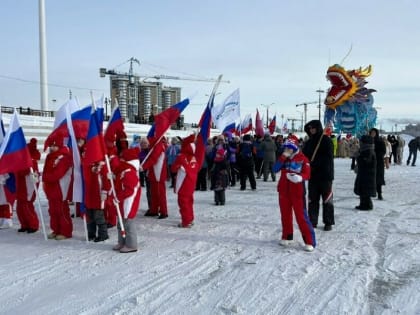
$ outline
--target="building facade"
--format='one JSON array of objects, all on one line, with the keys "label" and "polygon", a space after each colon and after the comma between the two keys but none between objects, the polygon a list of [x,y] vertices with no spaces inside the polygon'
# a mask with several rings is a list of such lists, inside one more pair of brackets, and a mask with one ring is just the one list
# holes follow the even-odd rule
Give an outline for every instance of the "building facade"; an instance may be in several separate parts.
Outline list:
[{"label": "building facade", "polygon": [[141,82],[138,76],[116,75],[111,75],[110,78],[111,104],[111,108],[113,108],[118,104],[122,115],[126,122],[135,123],[149,123],[153,121],[153,115],[155,115],[177,103],[181,100],[181,87],[166,87],[160,82]]}]

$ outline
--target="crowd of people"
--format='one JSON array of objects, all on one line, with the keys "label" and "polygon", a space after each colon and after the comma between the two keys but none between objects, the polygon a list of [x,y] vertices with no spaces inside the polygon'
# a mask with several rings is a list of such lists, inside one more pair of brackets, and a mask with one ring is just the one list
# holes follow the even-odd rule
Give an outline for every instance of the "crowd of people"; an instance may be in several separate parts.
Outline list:
[{"label": "crowd of people", "polygon": [[[136,225],[134,221],[138,214],[142,189],[146,190],[148,208],[144,216],[168,219],[167,188],[172,189],[177,195],[179,212],[181,217],[180,228],[191,228],[194,223],[194,192],[211,190],[214,194],[214,205],[223,207],[228,201],[227,188],[238,185],[241,191],[247,190],[247,183],[252,191],[257,189],[257,179],[276,182],[278,177],[277,189],[282,229],[280,245],[287,246],[293,241],[293,215],[300,230],[306,251],[313,251],[316,246],[315,228],[319,226],[319,215],[322,208],[323,231],[331,231],[335,223],[333,193],[334,169],[334,158],[351,158],[350,168],[357,173],[353,192],[360,197],[359,210],[373,210],[372,197],[383,200],[382,187],[385,183],[385,170],[392,164],[402,164],[405,141],[399,136],[381,136],[375,127],[359,139],[350,135],[342,137],[328,136],[319,120],[312,120],[303,127],[307,135],[304,139],[298,139],[294,134],[272,136],[266,133],[263,137],[246,134],[241,137],[228,133],[208,139],[206,147],[197,146],[195,133],[183,139],[179,137],[152,139],[135,135],[131,144],[124,133],[105,139],[107,159],[96,160],[86,153],[86,139],[77,139],[82,165],[84,197],[83,202],[77,204],[77,215],[86,218],[88,241],[101,242],[109,239],[108,230],[117,225],[118,242],[112,249],[122,253],[136,252],[138,248]],[[49,224],[51,231],[48,235],[48,239],[63,240],[73,237],[73,220],[70,214],[70,205],[72,201],[73,164],[72,153],[62,136],[48,137],[48,152],[41,175],[38,165],[41,155],[37,147],[37,139],[32,138],[27,146],[33,162],[32,168],[13,174],[0,174],[0,228],[12,227],[12,212],[15,201],[17,216],[20,223],[19,233],[35,233],[39,228],[39,221],[34,205],[37,187],[42,187],[48,200]],[[420,136],[409,141],[409,156],[406,163],[415,166],[417,152],[420,148]]]}]

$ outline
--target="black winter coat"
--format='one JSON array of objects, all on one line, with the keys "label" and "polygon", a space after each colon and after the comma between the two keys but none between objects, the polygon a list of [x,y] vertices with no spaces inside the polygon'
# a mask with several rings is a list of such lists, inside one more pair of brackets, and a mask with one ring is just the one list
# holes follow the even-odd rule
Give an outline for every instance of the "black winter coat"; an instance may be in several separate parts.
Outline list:
[{"label": "black winter coat", "polygon": [[374,149],[376,157],[377,166],[376,167],[376,184],[379,185],[385,185],[385,173],[384,175],[385,170],[384,159],[386,152],[386,147],[385,143],[382,138],[379,137],[379,132],[377,129],[373,128],[372,129],[376,131],[376,135],[374,138],[374,144],[375,148]]},{"label": "black winter coat", "polygon": [[357,158],[357,175],[355,180],[354,189],[354,194],[364,197],[376,197],[376,175],[377,163],[373,145],[367,145],[361,143],[360,152],[359,156]]},{"label": "black winter coat", "polygon": [[[333,144],[331,139],[327,136],[323,135],[323,130],[321,122],[318,120],[312,120],[306,124],[304,128],[309,137],[309,139],[304,143],[302,151],[305,156],[309,159],[311,168],[311,181],[334,181],[334,163]],[[313,136],[310,132],[309,127],[311,126],[316,128],[316,132]],[[311,161],[313,155],[319,142],[320,142],[318,149],[315,154],[313,161]],[[323,138],[320,140],[321,136]]]}]

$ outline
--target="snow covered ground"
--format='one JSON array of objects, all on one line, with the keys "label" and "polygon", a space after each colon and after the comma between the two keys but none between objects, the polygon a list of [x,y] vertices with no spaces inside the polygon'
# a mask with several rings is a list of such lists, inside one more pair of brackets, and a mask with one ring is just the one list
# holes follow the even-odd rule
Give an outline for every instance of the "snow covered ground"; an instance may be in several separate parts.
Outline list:
[{"label": "snow covered ground", "polygon": [[[142,216],[147,208],[144,191],[137,221],[140,250],[133,254],[121,254],[110,250],[116,241],[116,228],[110,230],[110,240],[103,243],[86,243],[81,218],[74,219],[74,238],[65,241],[45,240],[40,232],[33,234],[17,233],[18,223],[15,215],[13,229],[0,230],[0,277],[1,281],[0,314],[217,314],[420,314],[420,199],[419,190],[420,166],[392,166],[386,173],[383,201],[374,200],[374,210],[366,212],[354,210],[359,200],[353,193],[354,173],[350,171],[350,159],[335,159],[336,179],[334,183],[336,224],[330,233],[316,228],[318,246],[313,253],[304,252],[300,233],[295,229],[295,244],[287,248],[278,245],[281,229],[277,200],[276,183],[257,180],[257,191],[240,191],[238,187],[228,189],[226,206],[214,206],[212,192],[195,192],[195,226],[191,229],[182,229],[175,227],[180,220],[174,193],[168,189],[169,219],[161,220]],[[41,197],[44,213],[48,226],[48,217],[45,198]]]}]

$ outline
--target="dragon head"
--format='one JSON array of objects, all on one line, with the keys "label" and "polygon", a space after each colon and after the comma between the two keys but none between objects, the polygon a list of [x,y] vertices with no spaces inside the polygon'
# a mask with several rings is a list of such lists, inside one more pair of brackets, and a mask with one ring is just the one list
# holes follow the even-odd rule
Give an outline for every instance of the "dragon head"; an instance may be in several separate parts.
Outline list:
[{"label": "dragon head", "polygon": [[325,105],[329,108],[334,110],[336,107],[341,105],[347,101],[355,99],[356,100],[363,101],[370,93],[376,90],[368,90],[364,87],[368,81],[364,79],[372,74],[372,66],[370,65],[362,70],[361,66],[359,69],[347,71],[341,66],[336,64],[328,68],[327,73],[327,78],[330,82],[332,86],[329,90],[325,100]]},{"label": "dragon head", "polygon": [[332,85],[327,94],[325,101],[325,105],[330,108],[333,109],[342,104],[353,96],[357,88],[356,83],[349,72],[348,72],[341,66],[336,64],[328,68],[326,77]]}]

